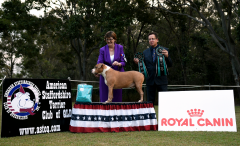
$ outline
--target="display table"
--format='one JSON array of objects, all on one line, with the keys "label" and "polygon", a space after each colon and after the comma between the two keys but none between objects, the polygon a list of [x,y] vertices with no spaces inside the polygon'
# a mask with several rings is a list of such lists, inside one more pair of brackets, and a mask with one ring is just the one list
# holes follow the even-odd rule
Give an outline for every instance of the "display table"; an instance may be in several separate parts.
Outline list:
[{"label": "display table", "polygon": [[153,104],[149,102],[137,103],[107,103],[109,104],[101,103],[80,103],[76,102],[72,110],[72,115],[69,128],[70,132],[75,132],[87,133],[96,132],[111,132],[134,131],[142,131],[157,130],[158,128],[157,122],[156,115]]}]

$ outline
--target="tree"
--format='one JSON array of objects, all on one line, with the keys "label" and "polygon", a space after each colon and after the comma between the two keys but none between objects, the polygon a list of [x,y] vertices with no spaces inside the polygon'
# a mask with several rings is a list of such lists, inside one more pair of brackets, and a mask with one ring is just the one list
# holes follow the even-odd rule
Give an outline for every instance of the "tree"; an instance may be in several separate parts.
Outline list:
[{"label": "tree", "polygon": [[[172,54],[176,53],[175,57],[172,58],[175,59],[174,65],[174,69],[178,70],[177,74],[181,73],[180,82],[180,84],[184,84],[184,85],[188,84],[189,79],[187,78],[188,74],[188,71],[191,65],[190,48],[190,37],[193,32],[192,26],[193,28],[195,24],[190,20],[186,18],[188,17],[172,15],[161,9],[158,9],[159,13],[161,13],[163,17],[160,20],[164,22],[160,25],[157,25],[157,31],[161,32],[160,33],[160,34],[164,34],[169,37],[164,41],[166,42],[161,42],[163,46],[164,45],[168,45],[171,49],[171,54]],[[180,5],[173,5],[170,3],[166,3],[167,6],[170,11],[178,12],[191,13],[188,8],[185,7]],[[160,36],[161,38],[159,39],[163,39],[162,35]],[[168,27],[165,26],[168,25]]]},{"label": "tree", "polygon": [[[230,60],[235,83],[237,85],[239,85],[240,65],[238,57],[239,57],[236,45],[236,38],[233,37],[233,30],[237,23],[236,22],[236,18],[238,21],[238,17],[235,12],[235,11],[238,7],[237,8],[238,3],[234,1],[225,0],[221,2],[219,2],[216,0],[207,1],[203,0],[202,1],[194,0],[177,1],[165,0],[164,2],[167,2],[172,4],[173,5],[180,5],[188,8],[193,10],[195,13],[191,15],[183,12],[184,13],[169,10],[168,7],[165,7],[164,3],[162,3],[158,0],[157,1],[157,6],[152,7],[152,8],[157,9],[162,9],[170,13],[179,15],[183,15],[194,20],[198,22],[200,27],[205,27],[216,44],[218,45],[219,49],[218,53],[222,51],[223,51],[228,54]],[[218,26],[220,27],[215,27],[212,25],[213,19],[219,21]],[[212,11],[211,15],[204,15],[209,13],[208,12],[208,11]],[[222,28],[220,32],[218,28]],[[239,90],[239,96],[240,94],[240,88]]]},{"label": "tree", "polygon": [[73,0],[66,0],[65,3],[59,1],[59,7],[55,9],[53,8],[49,15],[53,15],[60,19],[61,21],[56,28],[56,34],[60,36],[63,39],[67,39],[71,43],[72,49],[75,53],[78,61],[79,75],[82,80],[86,80],[86,69],[89,58],[93,51],[100,48],[103,43],[103,37],[106,32],[110,30],[114,30],[119,35],[123,30],[125,25],[129,25],[132,19],[128,16],[132,13],[125,13],[122,9],[127,9],[130,2],[129,0],[125,1],[120,1],[106,0],[102,1],[94,0],[83,0],[79,1]]},{"label": "tree", "polygon": [[140,52],[145,49],[148,44],[147,38],[148,33],[152,30],[148,28],[157,23],[160,13],[157,13],[149,8],[150,4],[145,0],[133,0],[131,4],[132,9],[133,10],[127,13],[133,13],[133,17],[132,20],[131,25],[127,26],[126,29],[126,35],[125,40],[127,40],[126,44],[127,50],[125,50],[126,57],[130,59],[130,60],[125,68],[125,69],[129,70],[136,69],[138,70],[136,65],[135,64],[132,60],[134,55],[138,52]]},{"label": "tree", "polygon": [[23,76],[30,78],[51,78],[66,79],[69,77],[74,78],[76,75],[76,65],[75,56],[71,50],[71,47],[67,41],[60,38],[60,35],[56,35],[56,26],[58,26],[61,21],[60,19],[55,17],[51,15],[47,15],[45,14],[44,16],[39,18],[41,21],[40,29],[39,33],[35,36],[35,45],[39,48],[41,48],[38,54],[34,56],[24,56],[22,59],[22,63],[18,64],[22,69],[21,74],[18,74],[18,76]]},{"label": "tree", "polygon": [[12,78],[13,76],[13,71],[16,64],[16,59],[20,58],[24,55],[33,56],[37,54],[39,50],[37,49],[40,49],[35,46],[33,38],[32,37],[38,30],[38,20],[35,16],[29,15],[29,10],[30,10],[25,3],[21,3],[21,1],[19,0],[14,0],[10,1],[7,1],[2,4],[2,9],[1,7],[0,12],[1,18],[0,25],[4,29],[0,29],[1,31],[1,40],[0,49],[2,54],[3,52],[3,57],[5,64],[8,64],[9,68],[7,68],[9,73],[9,77]]}]

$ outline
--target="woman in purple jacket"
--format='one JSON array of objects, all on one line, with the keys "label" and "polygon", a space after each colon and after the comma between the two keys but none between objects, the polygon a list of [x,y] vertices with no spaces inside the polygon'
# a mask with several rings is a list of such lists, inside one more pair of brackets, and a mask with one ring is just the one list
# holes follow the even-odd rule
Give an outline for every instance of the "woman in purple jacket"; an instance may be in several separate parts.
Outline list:
[{"label": "woman in purple jacket", "polygon": [[[97,64],[99,63],[103,63],[107,65],[113,69],[122,72],[124,72],[125,61],[124,58],[123,46],[118,44],[116,44],[117,37],[114,31],[108,31],[105,35],[105,37],[104,38],[107,44],[107,45],[101,48],[100,49],[100,53],[99,55]],[[105,84],[104,79],[102,75],[100,75],[99,90],[100,98],[100,102],[104,102],[108,100],[108,86]],[[122,102],[122,89],[113,89],[113,98],[112,102]]]}]

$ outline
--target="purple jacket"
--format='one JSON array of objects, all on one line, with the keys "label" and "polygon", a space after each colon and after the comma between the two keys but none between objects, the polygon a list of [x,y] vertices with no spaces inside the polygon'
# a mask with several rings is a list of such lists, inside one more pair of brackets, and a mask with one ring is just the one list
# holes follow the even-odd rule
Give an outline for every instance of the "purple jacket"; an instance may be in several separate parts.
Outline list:
[{"label": "purple jacket", "polygon": [[[105,47],[100,48],[100,53],[98,58],[98,62],[96,63],[103,63],[114,69],[119,71],[124,72],[124,68],[123,68],[125,65],[124,56],[123,58],[124,53],[123,50],[123,46],[120,45],[115,43],[114,55],[114,59],[113,62],[116,61],[122,64],[122,66],[120,67],[116,66],[112,66],[112,63],[110,57],[109,49],[108,45],[104,46]],[[100,102],[105,102],[108,98],[108,88],[104,81],[104,79],[102,75],[100,77],[99,88]],[[113,98],[112,102],[122,102],[122,89],[113,89]]]},{"label": "purple jacket", "polygon": [[105,47],[100,48],[100,53],[99,55],[97,64],[99,63],[103,63],[109,66],[110,67],[111,67],[111,65],[114,70],[118,70],[119,71],[124,72],[124,68],[123,68],[125,65],[125,63],[123,55],[125,55],[123,51],[123,46],[115,43],[114,54],[114,58],[113,62],[116,61],[122,64],[122,66],[121,67],[115,66],[112,66],[112,64],[110,57],[109,49],[108,45],[104,46]]}]

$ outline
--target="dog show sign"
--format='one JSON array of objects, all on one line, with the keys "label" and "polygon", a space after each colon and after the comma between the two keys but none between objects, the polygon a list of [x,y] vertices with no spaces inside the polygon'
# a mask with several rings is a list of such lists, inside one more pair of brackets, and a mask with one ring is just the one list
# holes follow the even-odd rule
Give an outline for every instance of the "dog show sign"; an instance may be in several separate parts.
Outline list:
[{"label": "dog show sign", "polygon": [[6,79],[3,81],[2,92],[3,90],[2,103],[2,126],[1,137],[7,137],[27,135],[31,135],[64,131],[68,131],[71,115],[72,106],[71,93],[71,86],[69,80],[42,79]]},{"label": "dog show sign", "polygon": [[159,92],[158,95],[158,131],[222,131],[237,132],[236,120],[235,111],[234,101],[233,90],[207,90],[203,91],[185,91],[163,92]]}]

